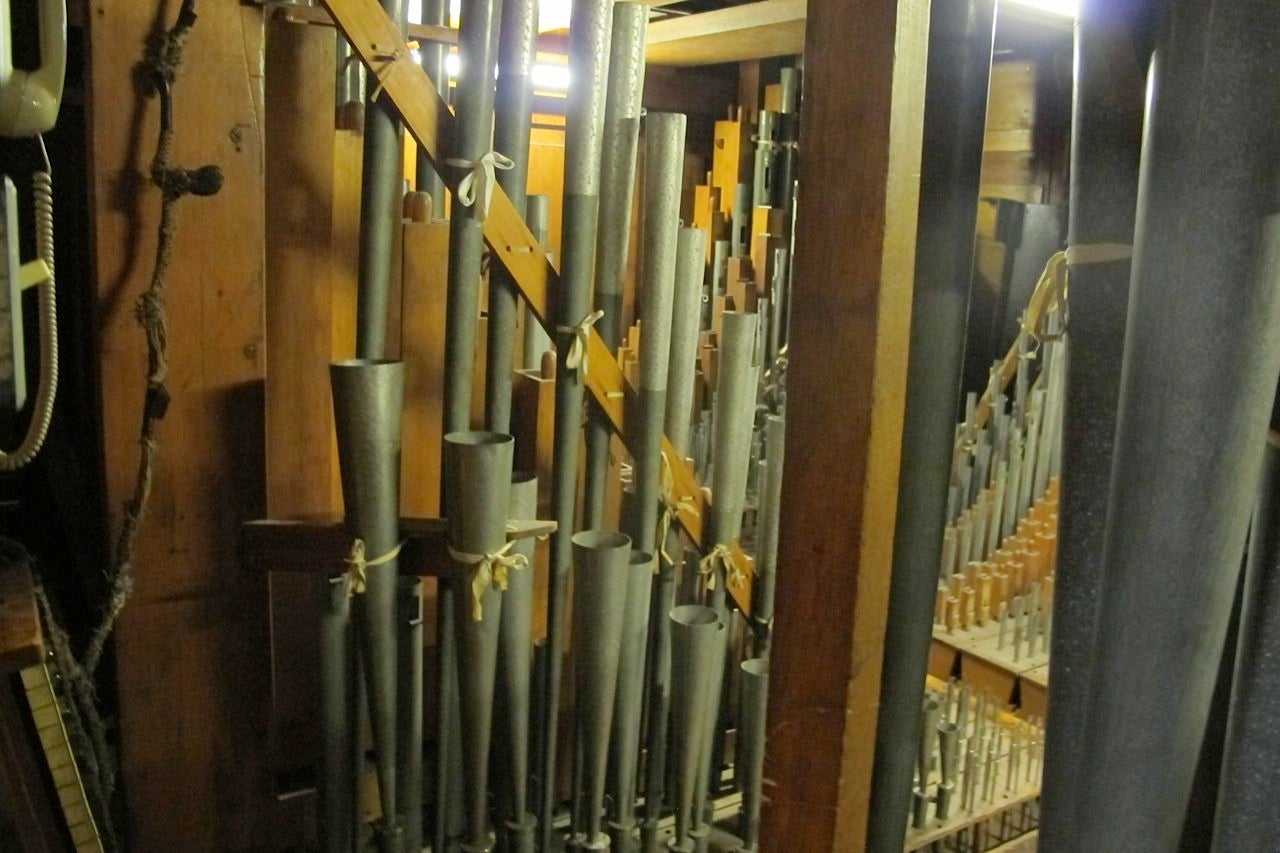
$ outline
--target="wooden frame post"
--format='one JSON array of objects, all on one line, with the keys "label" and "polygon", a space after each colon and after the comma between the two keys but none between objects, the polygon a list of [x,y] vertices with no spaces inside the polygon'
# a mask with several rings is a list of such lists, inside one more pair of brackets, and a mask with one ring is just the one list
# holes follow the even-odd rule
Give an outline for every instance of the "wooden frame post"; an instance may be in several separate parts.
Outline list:
[{"label": "wooden frame post", "polygon": [[799,196],[795,277],[789,342],[787,452],[783,486],[775,638],[772,656],[766,775],[773,783],[763,814],[761,850],[859,851],[865,846],[896,510],[915,248],[928,17],[928,0],[809,0],[800,154],[805,171]]}]

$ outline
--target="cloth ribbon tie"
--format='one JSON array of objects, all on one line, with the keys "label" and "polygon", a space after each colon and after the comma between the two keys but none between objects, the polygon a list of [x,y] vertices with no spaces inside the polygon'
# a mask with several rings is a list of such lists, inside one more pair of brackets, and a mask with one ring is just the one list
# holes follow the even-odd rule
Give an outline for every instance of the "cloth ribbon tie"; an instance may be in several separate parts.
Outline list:
[{"label": "cloth ribbon tie", "polygon": [[447,158],[445,162],[449,166],[469,170],[458,184],[456,195],[459,202],[466,206],[475,206],[475,219],[481,223],[487,218],[496,182],[496,170],[509,170],[515,167],[511,159],[496,151],[490,151],[474,161],[457,158]]},{"label": "cloth ribbon tie", "polygon": [[[667,551],[667,544],[672,522],[682,511],[698,515],[696,506],[688,496],[677,498],[675,494],[674,476],[667,453],[663,451],[661,455],[661,486],[664,509],[661,517],[658,538],[660,552],[663,559],[669,565],[674,563]],[[655,562],[653,570],[655,574],[659,572],[659,564]]]},{"label": "cloth ribbon tie", "polygon": [[[416,41],[410,41],[402,48],[398,48],[390,53],[380,53],[373,56],[378,65],[373,71],[378,82],[369,98],[375,103],[384,90],[393,73],[401,67],[401,61],[409,58],[411,51],[417,50],[419,46]],[[355,59],[354,55],[349,59]]]},{"label": "cloth ribbon tie", "polygon": [[715,570],[717,563],[724,568],[727,581],[730,586],[741,586],[745,581],[733,558],[732,553],[727,545],[722,542],[714,546],[709,553],[699,561],[699,573],[707,576],[706,584],[708,589],[714,589],[716,582],[716,575]]},{"label": "cloth ribbon tie", "polygon": [[517,541],[512,539],[495,552],[484,554],[476,554],[458,551],[451,546],[447,546],[450,557],[459,563],[468,567],[469,571],[472,600],[472,621],[481,621],[483,617],[482,603],[484,594],[491,587],[503,591],[507,590],[509,569],[519,570],[528,567],[529,561],[525,555],[508,553]]},{"label": "cloth ribbon tie", "polygon": [[365,544],[361,538],[353,538],[348,554],[343,561],[347,568],[345,574],[347,596],[352,596],[365,593],[367,588],[367,568],[384,564],[397,558],[404,544],[403,541],[384,554],[372,560],[366,559]]},{"label": "cloth ribbon tie", "polygon": [[583,377],[587,375],[588,369],[587,348],[591,327],[605,315],[602,310],[594,310],[573,326],[558,326],[557,331],[563,334],[573,335],[565,361],[566,368],[570,370],[580,370]]},{"label": "cloth ribbon tie", "polygon": [[[1131,259],[1133,246],[1116,243],[1090,243],[1075,245],[1056,253],[1050,257],[1031,297],[1024,317],[1023,329],[1038,342],[1060,338],[1065,332],[1069,315],[1069,290],[1070,268],[1077,266],[1115,262]],[[1047,319],[1056,311],[1062,315],[1062,331],[1053,334],[1047,330]]]}]

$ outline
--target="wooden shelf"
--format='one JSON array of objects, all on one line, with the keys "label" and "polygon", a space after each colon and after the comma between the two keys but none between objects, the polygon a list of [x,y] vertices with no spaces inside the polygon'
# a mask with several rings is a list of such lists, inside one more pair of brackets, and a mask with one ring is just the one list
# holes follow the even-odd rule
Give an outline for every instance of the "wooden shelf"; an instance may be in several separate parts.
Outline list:
[{"label": "wooden shelf", "polygon": [[763,0],[702,13],[657,21],[649,25],[646,56],[649,63],[669,65],[703,65],[799,54],[804,50],[807,0]]}]

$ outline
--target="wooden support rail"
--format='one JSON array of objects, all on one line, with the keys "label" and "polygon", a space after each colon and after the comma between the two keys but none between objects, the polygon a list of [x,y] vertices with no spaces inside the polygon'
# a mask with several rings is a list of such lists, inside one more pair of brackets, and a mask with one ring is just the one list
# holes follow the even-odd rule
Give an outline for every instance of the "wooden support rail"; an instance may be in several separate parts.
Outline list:
[{"label": "wooden support rail", "polygon": [[[458,169],[444,166],[453,132],[453,116],[422,67],[413,62],[399,28],[374,0],[323,0],[325,7],[367,67],[380,81],[384,93],[400,112],[404,125],[449,187],[454,191],[462,176]],[[548,332],[554,332],[555,316],[553,299],[559,272],[501,188],[495,185],[484,227],[485,240],[495,258],[506,268],[534,315]],[[585,382],[595,401],[619,436],[624,436],[624,400],[635,392],[627,383],[619,365],[597,333],[591,329],[587,352],[588,369]],[[677,498],[687,500],[690,508],[680,512],[677,518],[696,545],[703,546],[702,520],[706,517],[707,499],[690,465],[664,437],[663,447],[669,459]],[[741,582],[728,584],[728,591],[740,609],[749,615],[753,565],[735,541],[730,545]]]},{"label": "wooden support rail", "polygon": [[[351,537],[340,517],[290,520],[256,520],[242,525],[241,544],[244,565],[260,571],[335,574],[341,567],[339,560],[346,555],[351,544]],[[399,528],[403,542],[398,562],[399,572],[405,575],[434,576],[456,573],[446,551],[447,520],[442,518],[409,518],[400,519]],[[507,526],[507,541],[547,535],[555,531],[556,522],[537,520],[510,520]]]}]

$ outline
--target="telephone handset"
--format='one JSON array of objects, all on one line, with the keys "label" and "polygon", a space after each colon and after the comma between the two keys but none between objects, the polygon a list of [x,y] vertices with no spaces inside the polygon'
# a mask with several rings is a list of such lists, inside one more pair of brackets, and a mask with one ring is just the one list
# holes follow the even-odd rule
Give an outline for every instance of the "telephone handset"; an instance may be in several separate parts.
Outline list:
[{"label": "telephone handset", "polygon": [[38,0],[39,16],[40,66],[33,70],[14,69],[12,61],[12,29],[10,20],[12,0],[0,0],[0,136],[19,138],[34,136],[49,131],[56,122],[63,91],[66,61],[66,17],[65,0]]},{"label": "telephone handset", "polygon": [[[63,92],[66,61],[66,0],[37,0],[40,56],[40,66],[32,70],[13,68],[14,35],[11,18],[12,0],[0,0],[0,136],[14,138],[39,137],[55,125]],[[43,268],[37,278],[40,346],[40,378],[30,422],[20,446],[12,451],[0,451],[0,471],[11,471],[31,463],[43,444],[51,421],[58,380],[58,352],[54,265],[51,169],[45,152],[46,169],[33,175],[36,246]],[[0,354],[0,362],[5,362],[17,389],[23,367],[21,351],[21,289],[26,286],[14,263],[18,230],[11,183],[5,178],[0,179],[0,285],[0,315],[13,334],[4,336],[7,351]],[[21,406],[20,395],[15,394],[14,403]]]}]

